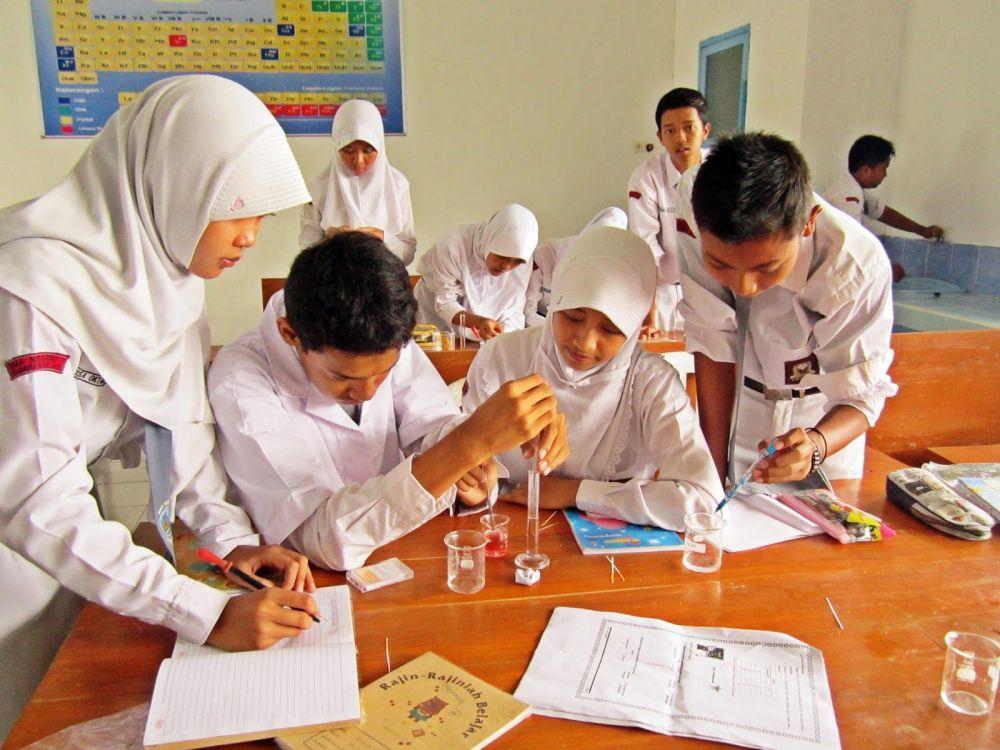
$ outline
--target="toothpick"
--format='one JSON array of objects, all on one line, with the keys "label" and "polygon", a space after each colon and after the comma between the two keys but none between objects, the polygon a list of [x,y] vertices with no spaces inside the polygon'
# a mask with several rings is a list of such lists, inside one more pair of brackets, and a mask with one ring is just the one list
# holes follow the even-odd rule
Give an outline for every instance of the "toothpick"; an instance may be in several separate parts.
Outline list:
[{"label": "toothpick", "polygon": [[613,556],[605,556],[610,564],[611,572],[610,579],[611,583],[614,583],[614,577],[616,573],[621,579],[624,582],[625,579],[620,570],[615,563]]},{"label": "toothpick", "polygon": [[385,654],[387,669],[387,674],[392,671],[390,660],[389,649],[389,639],[387,636],[385,639]]},{"label": "toothpick", "polygon": [[549,524],[553,519],[559,511],[557,510],[551,513],[545,520],[542,525],[543,527]]},{"label": "toothpick", "polygon": [[829,597],[825,597],[826,602],[837,624],[841,630],[845,629]]}]

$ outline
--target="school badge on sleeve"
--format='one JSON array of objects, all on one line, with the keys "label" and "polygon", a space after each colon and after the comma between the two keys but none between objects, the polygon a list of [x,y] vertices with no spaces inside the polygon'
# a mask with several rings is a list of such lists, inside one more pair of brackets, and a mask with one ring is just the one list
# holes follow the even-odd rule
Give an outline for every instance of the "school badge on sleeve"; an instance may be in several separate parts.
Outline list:
[{"label": "school badge on sleeve", "polygon": [[4,364],[12,381],[22,376],[33,372],[46,371],[60,373],[64,371],[66,363],[69,359],[69,355],[55,352],[36,352],[22,355],[6,360]]}]

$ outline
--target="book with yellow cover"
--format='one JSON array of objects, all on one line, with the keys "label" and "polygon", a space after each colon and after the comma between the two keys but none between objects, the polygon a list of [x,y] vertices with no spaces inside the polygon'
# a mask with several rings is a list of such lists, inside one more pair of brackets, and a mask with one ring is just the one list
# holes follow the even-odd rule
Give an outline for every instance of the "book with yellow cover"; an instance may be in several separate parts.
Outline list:
[{"label": "book with yellow cover", "polygon": [[390,747],[405,747],[411,750],[472,750],[483,747],[531,714],[529,706],[433,653],[428,652],[361,689],[363,721],[357,726],[312,733],[283,734],[276,738],[282,750],[383,750]]}]

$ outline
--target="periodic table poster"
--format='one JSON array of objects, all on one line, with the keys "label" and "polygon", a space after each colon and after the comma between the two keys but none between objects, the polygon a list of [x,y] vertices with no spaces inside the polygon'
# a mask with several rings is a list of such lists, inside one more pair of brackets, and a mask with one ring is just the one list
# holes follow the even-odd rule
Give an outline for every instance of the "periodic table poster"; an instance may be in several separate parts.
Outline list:
[{"label": "periodic table poster", "polygon": [[250,89],[265,103],[289,135],[327,135],[340,103],[357,97],[371,101],[382,111],[386,133],[404,133],[399,0],[31,0],[45,137],[94,136],[113,113],[154,82],[165,77],[196,72],[226,76]]}]

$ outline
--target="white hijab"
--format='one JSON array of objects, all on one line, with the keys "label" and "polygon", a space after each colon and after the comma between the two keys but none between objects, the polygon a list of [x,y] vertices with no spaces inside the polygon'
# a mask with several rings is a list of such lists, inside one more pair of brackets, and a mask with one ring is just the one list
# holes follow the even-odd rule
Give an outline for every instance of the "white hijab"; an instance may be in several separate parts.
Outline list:
[{"label": "white hijab", "polygon": [[[646,243],[630,232],[613,227],[595,227],[580,233],[556,267],[549,311],[530,370],[541,375],[556,391],[560,411],[565,413],[572,454],[558,473],[568,476],[608,480],[614,477],[628,437],[632,411],[631,402],[635,363],[643,351],[638,338],[641,325],[651,305],[657,278],[656,267]],[[627,336],[626,342],[610,361],[588,371],[577,371],[566,364],[554,341],[552,329],[555,311],[588,307],[602,313]]]},{"label": "white hijab", "polygon": [[[321,217],[320,224],[324,231],[330,227],[347,226],[353,227],[372,226],[382,229],[386,235],[398,235],[404,227],[406,219],[400,200],[403,191],[397,183],[396,173],[390,166],[386,151],[382,117],[375,105],[365,100],[349,100],[339,107],[333,120],[332,133],[334,153],[329,166],[310,184],[314,206],[319,210]],[[379,154],[368,172],[359,177],[343,164],[338,151],[355,141],[362,141],[372,146]]]},{"label": "white hijab", "polygon": [[204,359],[209,343],[203,280],[186,270],[208,221],[258,216],[304,203],[310,199],[284,134],[265,106],[249,91],[228,79],[195,75],[164,79],[148,88],[138,100],[114,114],[66,178],[38,199],[5,209],[0,216],[0,286],[36,307],[74,337],[116,394],[139,416],[169,428],[183,423],[212,421],[204,386]]}]

